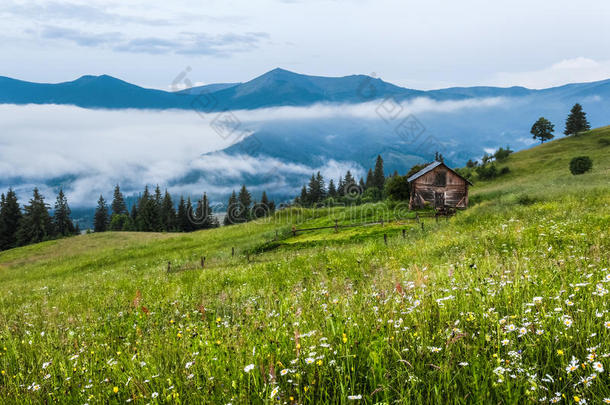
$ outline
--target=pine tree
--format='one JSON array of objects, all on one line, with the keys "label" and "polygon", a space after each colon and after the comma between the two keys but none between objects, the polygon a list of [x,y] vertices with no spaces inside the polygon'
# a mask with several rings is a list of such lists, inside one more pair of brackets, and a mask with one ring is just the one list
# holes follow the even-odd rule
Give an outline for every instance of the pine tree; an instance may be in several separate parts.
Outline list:
[{"label": "pine tree", "polygon": [[224,219],[224,225],[231,225],[239,222],[240,211],[241,211],[239,202],[237,197],[235,191],[233,191],[228,201],[226,212]]},{"label": "pine tree", "polygon": [[68,205],[67,199],[62,189],[60,189],[57,198],[54,208],[54,212],[53,221],[55,233],[59,236],[67,236],[75,234],[75,227],[70,217],[71,211]]},{"label": "pine tree", "polygon": [[[144,192],[139,200],[138,209],[138,215],[137,224],[138,230],[148,232],[155,232],[160,230],[160,205],[157,204],[157,193],[155,190],[155,196],[151,196],[146,185]],[[160,190],[158,190],[159,192],[158,200],[161,201]]]},{"label": "pine tree", "polygon": [[54,234],[53,226],[51,217],[48,212],[49,206],[44,202],[44,198],[39,192],[36,187],[33,191],[33,196],[28,205],[24,205],[24,212],[20,222],[19,228],[17,234],[17,245],[23,245],[39,242],[50,239]]},{"label": "pine tree", "polygon": [[121,193],[119,185],[117,184],[114,189],[113,200],[111,206],[112,211],[112,215],[127,215],[128,213],[126,204],[124,198],[123,194]]},{"label": "pine tree", "polygon": [[21,210],[19,206],[16,194],[12,189],[9,189],[6,195],[2,194],[0,205],[0,251],[13,248],[17,246],[17,234],[22,216]]},{"label": "pine tree", "polygon": [[102,195],[100,195],[95,212],[94,217],[94,232],[104,232],[108,230],[109,222],[108,208],[104,199]]},{"label": "pine tree", "polygon": [[251,196],[247,189],[243,184],[238,195],[239,209],[239,219],[244,222],[250,220],[250,212],[252,200]]},{"label": "pine tree", "polygon": [[164,196],[161,207],[161,226],[162,230],[168,232],[172,232],[176,230],[176,214],[171,196],[166,189]]},{"label": "pine tree", "polygon": [[337,197],[337,191],[333,180],[332,178],[329,182],[328,191],[328,196],[334,199]]},{"label": "pine tree", "polygon": [[564,133],[566,135],[578,135],[578,133],[590,130],[590,125],[586,117],[586,113],[583,111],[582,106],[577,102],[572,108],[570,113],[566,121]]},{"label": "pine tree", "polygon": [[[307,191],[308,199],[309,199],[308,203],[314,206],[321,201],[322,192],[320,189],[320,183],[315,175],[312,174],[308,186]],[[317,175],[320,175],[319,171]]]},{"label": "pine tree", "polygon": [[[554,137],[553,133],[554,129],[554,125],[550,121],[543,117],[540,117],[532,127],[530,132],[533,136],[533,139],[539,139],[543,144],[544,141],[552,139]],[[483,163],[485,164],[485,160]]]},{"label": "pine tree", "polygon": [[196,213],[196,223],[197,221],[196,229],[206,229],[213,228],[218,226],[218,220],[212,215],[212,211],[210,207],[209,200],[205,192],[203,196],[198,202]]},{"label": "pine tree", "polygon": [[130,215],[131,220],[135,225],[137,220],[138,215],[138,211],[137,204],[138,203],[134,202],[131,208]]},{"label": "pine tree", "polygon": [[385,178],[383,160],[379,154],[376,161],[375,168],[373,174],[373,185],[379,189],[379,190],[383,190],[383,189],[385,182]]},{"label": "pine tree", "polygon": [[364,191],[366,187],[364,179],[361,177],[359,181],[359,186],[361,191]]}]

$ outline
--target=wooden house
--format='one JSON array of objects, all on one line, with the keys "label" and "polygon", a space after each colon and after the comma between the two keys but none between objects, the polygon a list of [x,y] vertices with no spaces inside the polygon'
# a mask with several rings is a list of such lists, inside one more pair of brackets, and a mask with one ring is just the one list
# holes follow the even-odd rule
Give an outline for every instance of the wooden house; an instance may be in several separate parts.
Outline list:
[{"label": "wooden house", "polygon": [[409,208],[416,209],[431,206],[438,210],[444,210],[448,208],[467,208],[468,204],[468,186],[473,184],[443,163],[444,162],[435,161],[407,179],[411,187]]}]

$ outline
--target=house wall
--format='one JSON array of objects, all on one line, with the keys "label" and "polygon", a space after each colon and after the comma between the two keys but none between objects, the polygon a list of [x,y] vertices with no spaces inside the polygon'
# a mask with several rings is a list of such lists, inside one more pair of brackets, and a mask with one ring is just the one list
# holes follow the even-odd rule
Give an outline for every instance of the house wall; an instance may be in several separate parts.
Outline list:
[{"label": "house wall", "polygon": [[[466,208],[468,204],[468,183],[463,179],[451,171],[441,165],[418,178],[411,183],[411,189],[410,206],[412,209],[424,207],[425,202],[429,202],[431,207],[435,207],[435,194],[441,193],[445,206],[460,208]],[[438,185],[436,181],[439,174],[444,175],[446,181],[444,186]]]}]

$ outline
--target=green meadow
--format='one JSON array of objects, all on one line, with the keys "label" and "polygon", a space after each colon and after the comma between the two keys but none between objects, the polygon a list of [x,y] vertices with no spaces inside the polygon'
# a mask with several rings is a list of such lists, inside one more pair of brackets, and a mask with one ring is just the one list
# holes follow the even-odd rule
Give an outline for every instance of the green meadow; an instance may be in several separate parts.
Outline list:
[{"label": "green meadow", "polygon": [[[186,234],[166,234],[115,232],[83,235],[0,252],[0,403],[142,403],[235,403],[351,403],[384,404],[407,403],[610,403],[610,127],[519,151],[498,165],[511,171],[491,181],[475,181],[470,193],[471,207],[447,220],[422,217],[423,227],[402,204],[281,210],[272,217],[244,224]],[[593,159],[593,171],[573,177],[568,168],[571,157],[587,155]],[[291,227],[308,228],[377,221],[383,217],[385,225],[318,230],[292,235]]]}]

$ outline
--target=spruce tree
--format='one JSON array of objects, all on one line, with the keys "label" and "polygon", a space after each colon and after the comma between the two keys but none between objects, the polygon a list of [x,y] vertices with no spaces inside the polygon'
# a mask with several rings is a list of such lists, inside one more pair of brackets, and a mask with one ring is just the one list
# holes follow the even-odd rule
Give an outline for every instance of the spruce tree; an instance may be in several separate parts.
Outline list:
[{"label": "spruce tree", "polygon": [[365,184],[365,188],[375,187],[374,182],[373,172],[371,168],[369,168],[366,179]]},{"label": "spruce tree", "polygon": [[186,204],[183,196],[181,196],[178,206],[177,215],[177,230],[181,232],[187,232],[188,226],[189,221],[188,216],[186,209]]},{"label": "spruce tree", "polygon": [[109,222],[108,208],[104,199],[102,195],[100,195],[95,212],[94,217],[94,232],[104,232],[108,230]]},{"label": "spruce tree", "polygon": [[252,200],[251,196],[247,189],[243,184],[238,195],[239,209],[239,219],[244,222],[250,220],[250,212]]},{"label": "spruce tree", "polygon": [[305,207],[309,205],[309,198],[306,185],[305,187],[304,185],[301,190],[301,193],[299,198],[299,202],[301,206]]},{"label": "spruce tree", "polygon": [[60,189],[57,198],[54,208],[54,212],[53,221],[55,231],[58,236],[67,236],[75,234],[75,227],[70,217],[71,211],[68,205],[67,199],[62,189]]},{"label": "spruce tree", "polygon": [[13,248],[17,246],[17,234],[22,216],[21,210],[19,206],[16,193],[11,189],[9,189],[6,195],[2,194],[0,205],[0,250],[4,250]]},{"label": "spruce tree", "polygon": [[328,196],[334,199],[335,198],[337,197],[337,191],[333,180],[332,178],[329,182],[328,191]]},{"label": "spruce tree", "polygon": [[224,225],[231,225],[239,222],[240,212],[240,205],[237,197],[235,191],[233,191],[228,201],[226,212],[226,214],[223,221]]},{"label": "spruce tree", "polygon": [[564,133],[566,135],[578,135],[578,133],[590,130],[590,125],[586,117],[586,113],[583,111],[582,106],[577,102],[572,108],[570,113],[566,121]]},{"label": "spruce tree", "polygon": [[376,160],[375,168],[373,174],[373,185],[379,189],[380,191],[384,189],[383,188],[385,183],[385,178],[383,160],[382,158],[379,154]]},{"label": "spruce tree", "polygon": [[345,182],[344,180],[340,175],[337,188],[337,196],[340,197],[344,196],[345,194]]},{"label": "spruce tree", "polygon": [[111,206],[112,213],[111,214],[112,216],[117,215],[127,215],[128,213],[127,207],[122,193],[118,184],[114,188],[113,200]]},{"label": "spruce tree", "polygon": [[176,214],[171,196],[166,189],[164,196],[161,207],[161,226],[162,230],[168,232],[172,232],[176,230]]},{"label": "spruce tree", "polygon": [[17,234],[17,244],[21,246],[32,243],[37,243],[51,238],[54,234],[53,226],[51,217],[48,212],[49,206],[44,202],[44,198],[39,192],[36,187],[33,191],[33,196],[28,205],[24,205],[24,212],[20,222],[19,228]]},{"label": "spruce tree", "polygon": [[[141,197],[138,206],[138,228],[140,231],[151,232],[156,232],[161,230],[160,211],[160,203],[161,199],[160,194],[160,190],[158,190],[158,197],[156,189],[155,195],[151,196],[146,185],[144,192]],[[157,202],[158,199],[159,205]]]},{"label": "spruce tree", "polygon": [[359,181],[359,186],[362,192],[363,191],[364,191],[366,187],[364,179],[361,177]]},{"label": "spruce tree", "polygon": [[186,223],[184,223],[185,230],[183,231],[187,232],[191,232],[195,230],[196,229],[195,224],[193,220],[193,214],[194,216],[193,208],[190,196],[189,197],[188,195],[185,209],[186,213]]}]

